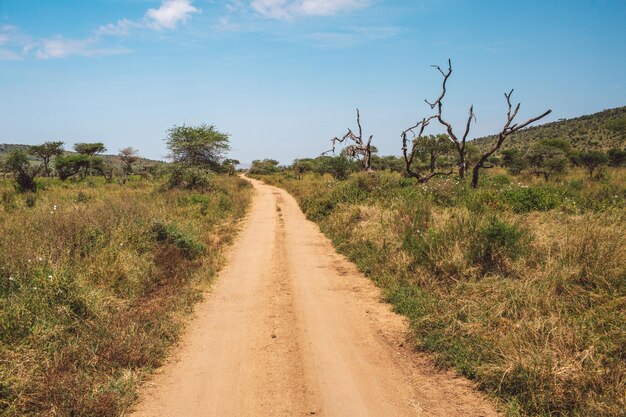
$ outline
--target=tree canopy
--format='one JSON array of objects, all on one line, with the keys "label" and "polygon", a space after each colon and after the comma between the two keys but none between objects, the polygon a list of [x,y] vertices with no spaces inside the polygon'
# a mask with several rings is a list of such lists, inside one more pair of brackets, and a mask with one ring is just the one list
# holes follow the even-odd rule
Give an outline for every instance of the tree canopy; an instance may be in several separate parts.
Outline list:
[{"label": "tree canopy", "polygon": [[93,156],[104,152],[107,150],[104,144],[99,142],[94,143],[76,143],[74,146],[74,150],[78,153],[82,155]]},{"label": "tree canopy", "polygon": [[168,134],[165,141],[170,151],[169,157],[176,163],[202,168],[209,169],[213,171],[219,171],[225,153],[230,150],[229,141],[229,134],[218,131],[213,125],[203,124],[199,126],[175,126],[168,130]]}]

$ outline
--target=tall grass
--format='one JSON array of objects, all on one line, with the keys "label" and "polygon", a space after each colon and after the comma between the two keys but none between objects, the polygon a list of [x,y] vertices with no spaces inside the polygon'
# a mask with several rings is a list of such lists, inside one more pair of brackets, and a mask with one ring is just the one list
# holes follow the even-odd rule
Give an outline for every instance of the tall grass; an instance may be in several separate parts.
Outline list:
[{"label": "tall grass", "polygon": [[510,416],[621,416],[626,408],[626,250],[626,190],[622,171],[615,171],[610,178],[594,182],[576,177],[548,184],[531,179],[522,181],[499,174],[486,177],[480,190],[474,191],[452,179],[444,179],[421,186],[392,174],[356,175],[344,182],[312,175],[301,180],[274,175],[262,179],[288,189],[297,197],[304,211],[360,269],[381,286],[387,299],[410,320],[415,347],[433,353],[437,362],[477,381],[480,387],[494,396],[503,410]]},{"label": "tall grass", "polygon": [[161,191],[159,184],[135,181],[122,187],[92,179],[73,184],[61,184],[53,180],[46,182],[44,191],[28,196],[14,195],[8,183],[0,184],[3,197],[0,209],[0,413],[9,416],[46,415],[77,416],[118,416],[134,401],[136,386],[147,373],[163,361],[168,347],[176,340],[182,321],[220,266],[222,249],[234,233],[236,220],[244,214],[250,195],[248,183],[236,178],[215,178],[211,192],[200,194],[187,191]]}]

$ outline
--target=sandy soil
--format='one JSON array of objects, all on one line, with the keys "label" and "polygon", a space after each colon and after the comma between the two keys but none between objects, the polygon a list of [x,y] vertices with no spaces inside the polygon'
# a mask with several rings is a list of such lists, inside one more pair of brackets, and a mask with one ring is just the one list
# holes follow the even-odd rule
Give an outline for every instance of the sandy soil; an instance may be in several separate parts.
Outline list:
[{"label": "sandy soil", "polygon": [[219,417],[274,416],[398,417],[409,416],[498,416],[493,407],[464,379],[436,370],[425,355],[414,353],[406,343],[407,322],[381,303],[379,290],[349,262],[337,253],[315,224],[306,220],[294,199],[285,191],[252,180],[256,193],[250,212],[213,290],[198,307],[194,318],[171,359],[146,385],[133,416]]}]

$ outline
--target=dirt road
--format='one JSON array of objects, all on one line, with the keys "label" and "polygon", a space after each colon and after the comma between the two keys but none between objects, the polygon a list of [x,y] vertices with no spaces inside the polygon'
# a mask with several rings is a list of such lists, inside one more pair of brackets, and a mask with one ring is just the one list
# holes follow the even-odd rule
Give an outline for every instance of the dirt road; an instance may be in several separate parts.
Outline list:
[{"label": "dirt road", "polygon": [[195,316],[172,359],[149,383],[133,416],[192,417],[196,416],[235,417],[295,416],[378,417],[427,416],[497,416],[496,412],[466,381],[435,370],[425,357],[414,353],[404,344],[407,328],[405,321],[379,302],[380,292],[348,262],[335,252],[331,244],[320,232],[316,225],[306,220],[294,199],[285,191],[253,181],[256,195],[249,215],[212,292],[197,309]]}]

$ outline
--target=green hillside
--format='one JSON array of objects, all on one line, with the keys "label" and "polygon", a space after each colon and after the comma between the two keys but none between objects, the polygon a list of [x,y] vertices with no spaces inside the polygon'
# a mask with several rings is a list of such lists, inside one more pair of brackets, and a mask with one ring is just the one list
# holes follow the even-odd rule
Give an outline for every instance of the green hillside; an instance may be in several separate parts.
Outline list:
[{"label": "green hillside", "polygon": [[[625,106],[571,119],[562,120],[524,129],[509,137],[501,149],[526,149],[535,142],[546,139],[564,139],[570,142],[573,148],[579,150],[600,150],[605,151],[612,148],[623,149],[626,145],[626,106]],[[471,142],[482,149],[491,146],[496,139],[495,135],[476,139]]]}]

